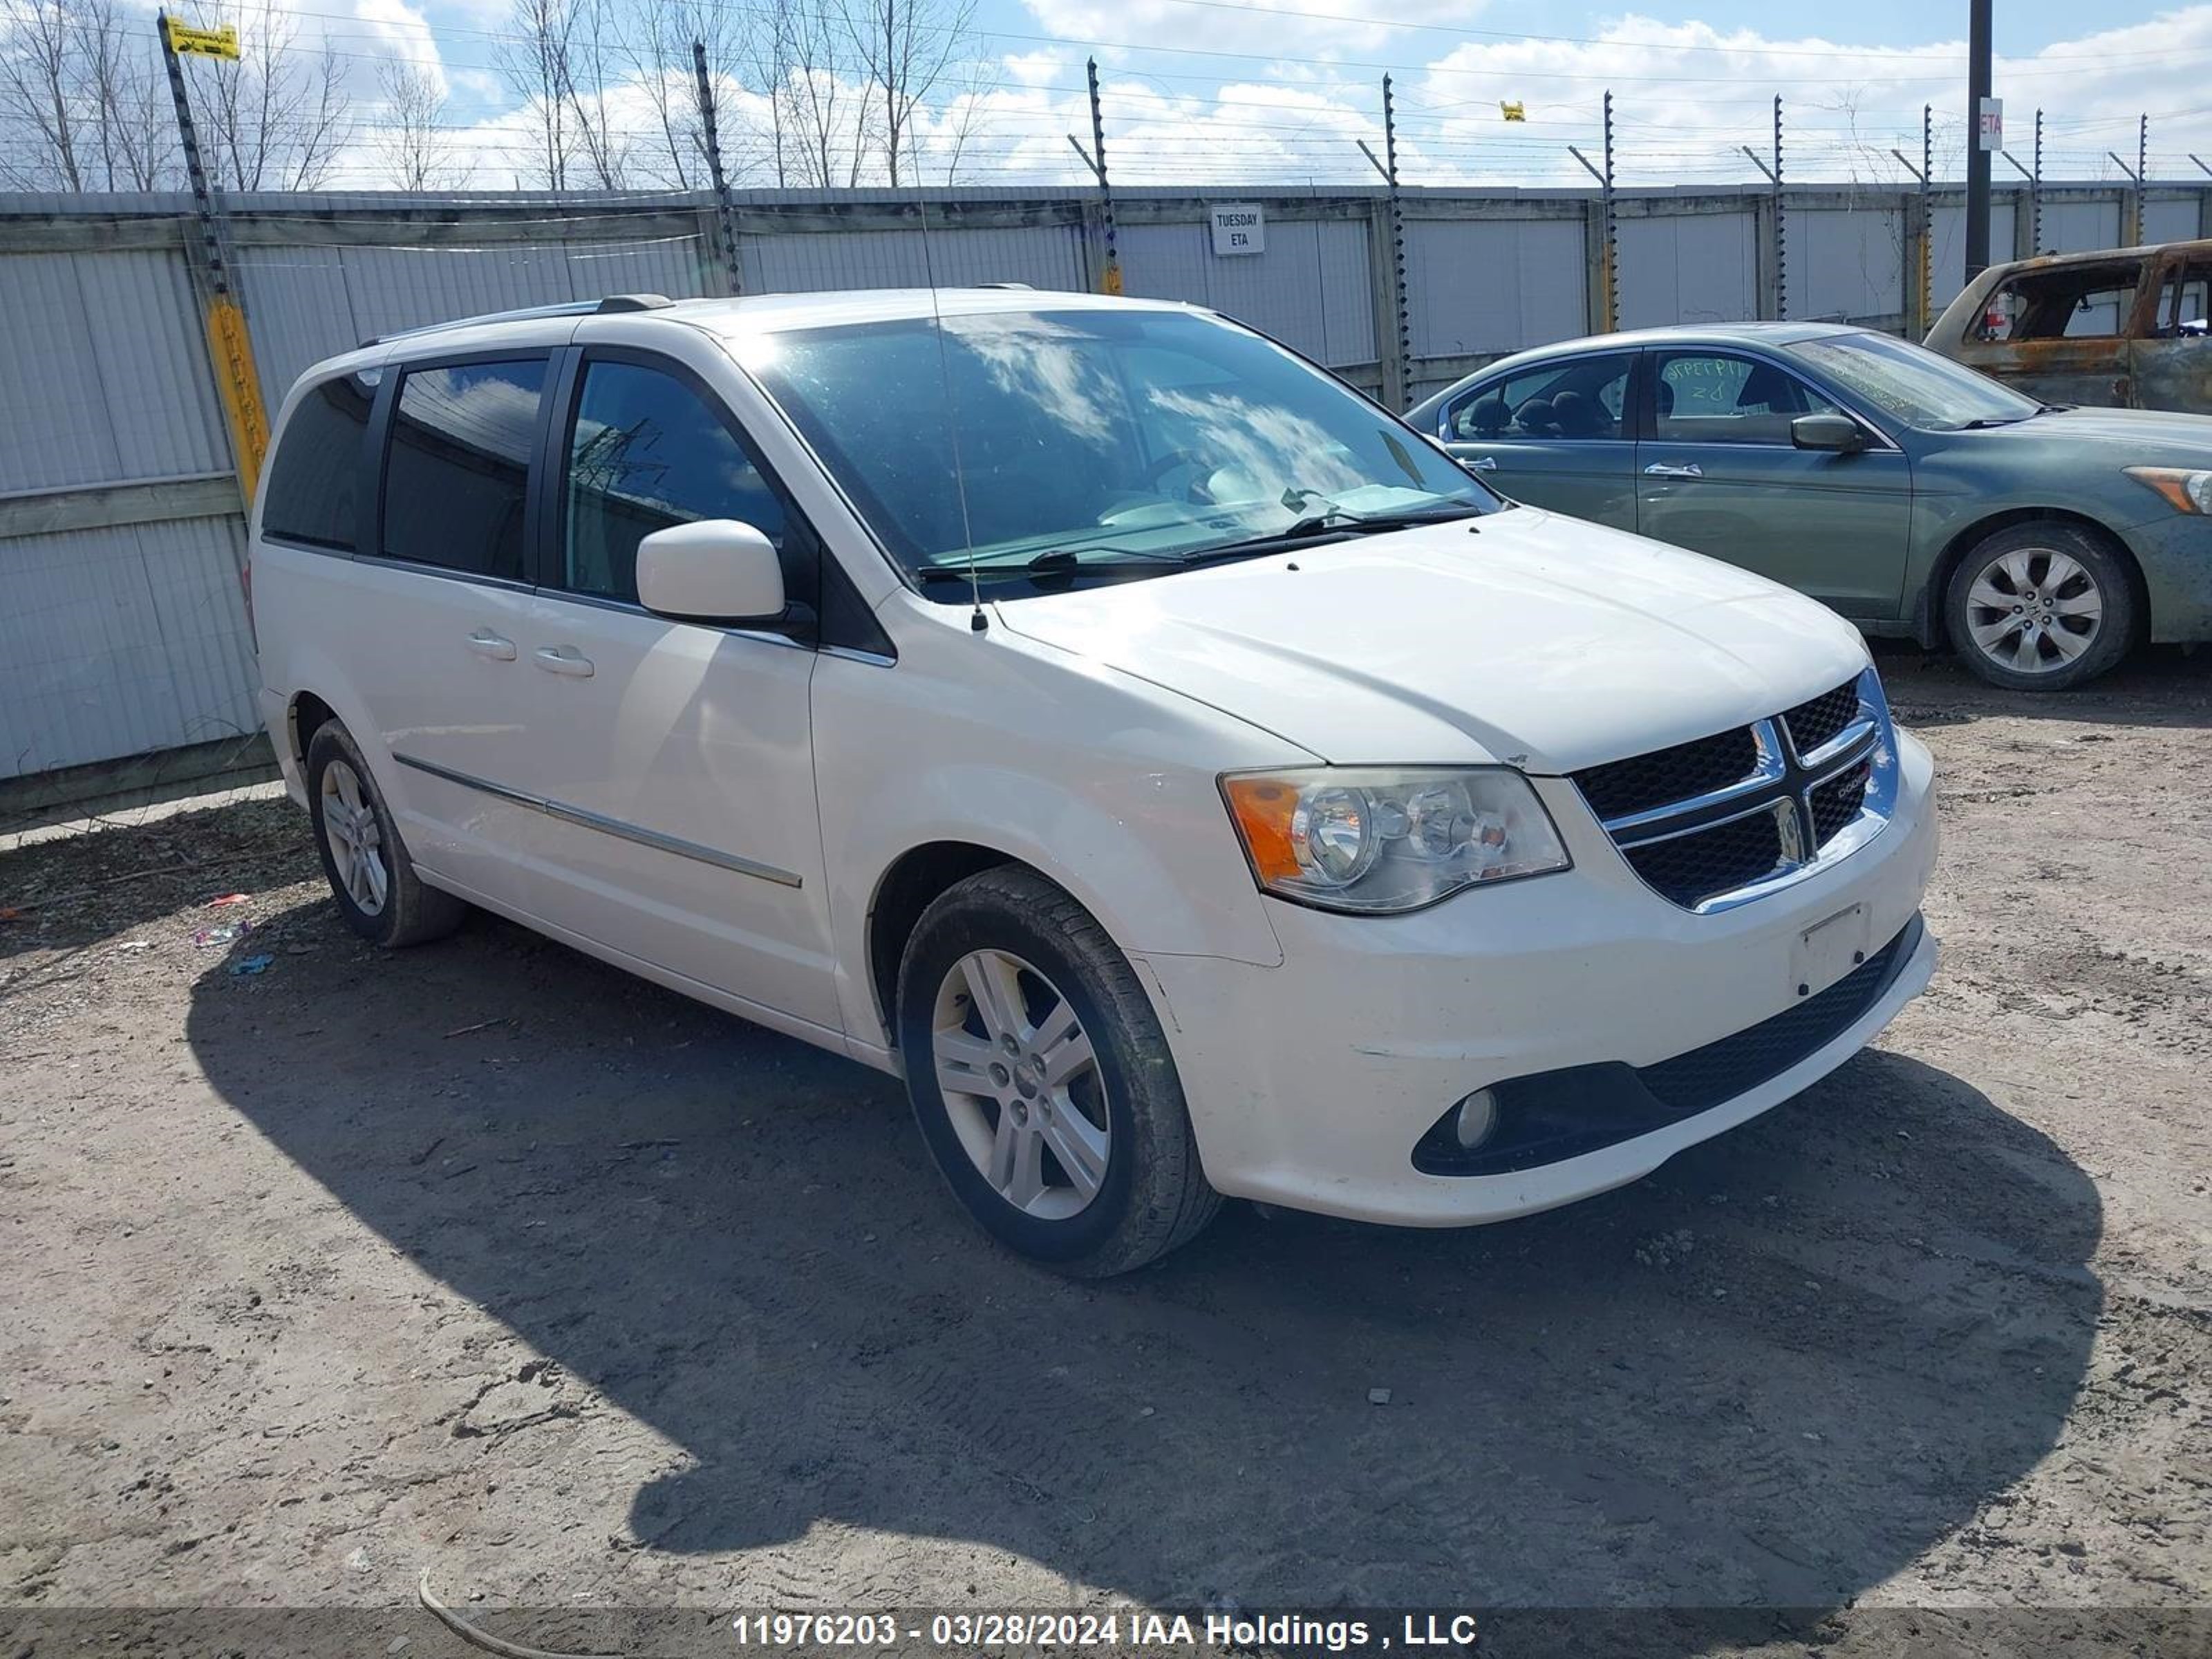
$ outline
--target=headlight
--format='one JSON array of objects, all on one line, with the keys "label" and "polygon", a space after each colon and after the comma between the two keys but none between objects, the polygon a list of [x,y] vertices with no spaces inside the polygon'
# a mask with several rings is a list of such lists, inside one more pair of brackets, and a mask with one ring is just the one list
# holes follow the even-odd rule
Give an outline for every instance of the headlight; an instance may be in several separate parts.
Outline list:
[{"label": "headlight", "polygon": [[2212,516],[2212,471],[2143,466],[2125,469],[2129,476],[2159,494],[2176,510],[2186,514]]},{"label": "headlight", "polygon": [[1565,870],[1571,863],[1547,813],[1524,776],[1510,769],[1330,768],[1279,774],[1230,775],[1222,780],[1224,794],[1258,881],[1269,892],[1328,909],[1361,913],[1401,912],[1422,908],[1466,886]]}]

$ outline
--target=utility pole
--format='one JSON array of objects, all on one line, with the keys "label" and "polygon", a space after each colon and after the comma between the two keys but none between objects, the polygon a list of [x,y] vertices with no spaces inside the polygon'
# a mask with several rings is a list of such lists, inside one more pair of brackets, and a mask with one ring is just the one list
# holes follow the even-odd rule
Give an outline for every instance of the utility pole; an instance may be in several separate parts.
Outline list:
[{"label": "utility pole", "polygon": [[249,332],[228,264],[220,199],[212,187],[198,140],[181,58],[185,54],[237,60],[240,52],[234,27],[198,28],[174,22],[165,12],[157,14],[157,30],[195,205],[199,236],[193,263],[203,289],[204,325],[217,386],[233,442],[234,465],[243,501],[252,507],[268,442],[267,422]]},{"label": "utility pole", "polygon": [[1389,229],[1392,239],[1391,256],[1396,349],[1384,375],[1384,402],[1395,411],[1404,409],[1410,402],[1410,331],[1405,226],[1395,144],[1395,114],[1391,76],[1385,75],[1382,85]]},{"label": "utility pole", "polygon": [[736,296],[744,293],[732,204],[719,139],[716,106],[703,40],[694,40],[693,52],[699,106],[712,185],[715,198],[719,234],[730,295]]},{"label": "utility pole", "polygon": [[1991,94],[1992,0],[1970,0],[1969,59],[1966,120],[1972,139],[1967,149],[1965,256],[1965,278],[1970,283],[1990,264],[1990,144],[1984,125],[1984,106]]}]

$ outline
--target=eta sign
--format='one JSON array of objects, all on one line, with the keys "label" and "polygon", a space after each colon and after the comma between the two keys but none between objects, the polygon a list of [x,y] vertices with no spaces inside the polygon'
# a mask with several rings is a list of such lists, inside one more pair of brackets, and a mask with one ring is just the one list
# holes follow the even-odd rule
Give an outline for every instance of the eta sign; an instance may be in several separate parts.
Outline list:
[{"label": "eta sign", "polygon": [[1254,203],[1210,204],[1212,251],[1216,256],[1255,255],[1265,252],[1265,224],[1262,206]]}]

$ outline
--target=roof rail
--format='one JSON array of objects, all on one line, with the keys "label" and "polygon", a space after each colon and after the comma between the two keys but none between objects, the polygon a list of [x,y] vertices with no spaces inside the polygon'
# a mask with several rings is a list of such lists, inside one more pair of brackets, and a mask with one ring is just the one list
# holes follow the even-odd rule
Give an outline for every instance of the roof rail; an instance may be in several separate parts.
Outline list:
[{"label": "roof rail", "polygon": [[1034,285],[1024,282],[1007,280],[979,283],[973,286],[981,289],[1034,291]]},{"label": "roof rail", "polygon": [[576,301],[472,315],[379,335],[362,342],[362,348],[489,323],[637,312],[662,308],[673,303],[668,297],[656,294],[627,294],[605,296],[595,301]]}]

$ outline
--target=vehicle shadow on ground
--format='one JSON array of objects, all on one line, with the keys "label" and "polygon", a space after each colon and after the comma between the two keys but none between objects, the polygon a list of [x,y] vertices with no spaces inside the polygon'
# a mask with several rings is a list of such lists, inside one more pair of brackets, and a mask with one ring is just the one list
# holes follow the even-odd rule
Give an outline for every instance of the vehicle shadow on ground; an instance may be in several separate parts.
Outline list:
[{"label": "vehicle shadow on ground", "polygon": [[1907,641],[1869,640],[1869,643],[1896,715],[1907,727],[1959,724],[1996,717],[2057,722],[2188,729],[2212,728],[2212,653],[2165,647],[2140,647],[2118,666],[2077,690],[2047,693],[2005,690],[1978,679],[1954,653],[1926,650]]},{"label": "vehicle shadow on ground", "polygon": [[[1551,1214],[1475,1231],[1413,1234],[1230,1208],[1209,1235],[1156,1270],[1097,1286],[1064,1282],[994,1250],[954,1212],[888,1079],[685,1002],[506,925],[479,919],[450,944],[368,963],[343,951],[286,960],[268,981],[237,981],[216,966],[194,987],[188,1041],[206,1076],[245,1118],[370,1228],[691,1460],[627,1498],[634,1537],[661,1553],[721,1552],[796,1539],[822,1522],[991,1544],[1089,1585],[1173,1606],[1231,1594],[1245,1605],[1837,1607],[1960,1529],[2051,1449],[2082,1379],[2103,1292],[2087,1266],[2101,1231],[2097,1192],[2057,1147],[1956,1078],[1893,1053],[1869,1053],[1798,1100],[1622,1191]],[[855,1589],[825,1577],[812,1594],[834,1602]]]}]

